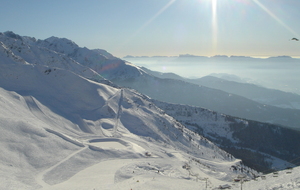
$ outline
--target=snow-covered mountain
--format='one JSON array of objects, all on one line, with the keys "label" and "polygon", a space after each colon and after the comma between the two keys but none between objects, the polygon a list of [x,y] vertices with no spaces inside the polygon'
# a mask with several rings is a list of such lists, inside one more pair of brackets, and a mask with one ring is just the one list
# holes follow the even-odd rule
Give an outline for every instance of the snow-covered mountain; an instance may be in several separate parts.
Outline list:
[{"label": "snow-covered mountain", "polygon": [[[300,132],[271,124],[258,122],[251,120],[238,118],[218,113],[213,111],[198,107],[183,105],[178,105],[155,101],[155,104],[179,121],[192,130],[197,132],[215,143],[223,149],[242,159],[244,163],[251,167],[263,172],[270,172],[274,170],[283,169],[298,162],[293,159],[300,157],[300,152],[296,153],[300,144]],[[259,89],[262,89],[262,96],[267,96],[273,93],[274,98],[286,100],[285,98],[294,94],[264,88],[249,84],[245,84],[232,82],[235,87],[237,83],[237,91],[241,90],[241,87],[254,89],[254,94],[258,93]],[[205,84],[206,78],[213,80],[219,81],[222,80],[214,77],[204,77],[200,79],[187,79],[171,73],[163,73],[152,71],[146,68],[142,68],[148,73],[161,78],[170,78],[178,80],[196,82],[203,82]],[[225,84],[227,83],[231,84],[231,81],[226,81]],[[229,85],[224,85],[224,89]],[[294,161],[293,163],[289,163],[289,161]]]},{"label": "snow-covered mountain", "polygon": [[298,148],[300,145],[300,132],[287,128],[271,124],[233,117],[202,108],[184,105],[169,104],[169,103],[153,100],[154,104],[162,109],[169,115],[173,117],[178,121],[186,126],[193,131],[195,131],[213,142],[223,149],[241,159],[242,159],[245,164],[261,172],[266,173],[287,168],[292,166],[299,165],[300,156],[300,152]]},{"label": "snow-covered mountain", "polygon": [[300,95],[292,93],[280,91],[281,90],[270,89],[255,85],[255,84],[242,83],[231,81],[226,80],[211,76],[207,76],[199,79],[190,80],[190,82],[200,85],[203,85],[212,88],[218,89],[245,97],[263,104],[284,108],[296,109],[300,109]]},{"label": "snow-covered mountain", "polygon": [[[0,57],[0,131],[1,154],[0,158],[0,189],[127,189],[198,189],[205,186],[216,187],[230,182],[240,174],[250,179],[258,175],[256,171],[244,166],[241,161],[219,148],[209,140],[188,129],[151,102],[149,98],[133,90],[113,86],[89,80],[94,75],[85,75],[81,65],[61,53],[45,48],[35,47],[39,50],[33,51],[34,47],[26,48],[32,53],[30,59],[21,57],[23,49],[16,55],[12,49],[17,46],[9,47],[1,42]],[[61,60],[67,59],[66,64],[56,61],[50,66],[41,51],[48,52],[56,58],[61,56]],[[19,43],[17,38],[11,38],[15,43]],[[38,52],[42,54],[32,56]]]},{"label": "snow-covered mountain", "polygon": [[142,93],[147,95],[154,99],[171,103],[190,105],[202,107],[222,113],[242,118],[275,124],[280,124],[280,125],[292,128],[299,129],[300,121],[300,110],[294,109],[286,109],[259,103],[241,96],[215,89],[202,86],[179,80],[169,79],[163,79],[147,75],[144,75],[137,78],[128,80],[111,80],[115,83],[121,86],[128,87],[135,89]]},{"label": "snow-covered mountain", "polygon": [[142,67],[143,70],[152,75],[161,78],[166,78],[180,80],[199,85],[221,90],[225,92],[235,94],[249,99],[255,101],[259,103],[273,106],[281,108],[300,109],[300,95],[294,93],[286,92],[278,90],[266,88],[261,86],[244,81],[238,77],[234,75],[222,74],[212,74],[201,78],[191,79],[185,78],[180,76],[173,73],[164,73],[150,70],[144,67]]},{"label": "snow-covered mountain", "polygon": [[45,40],[39,40],[29,37],[22,37],[11,32],[0,33],[0,38],[5,47],[13,53],[30,63],[39,64],[71,70],[80,75],[93,80],[103,82],[109,80],[118,85],[135,89],[155,99],[172,103],[186,104],[203,107],[226,114],[258,121],[278,124],[289,127],[298,128],[300,123],[300,110],[288,109],[284,109],[259,103],[255,101],[230,93],[177,80],[167,79],[161,79],[145,72],[144,70],[132,64],[126,62],[113,56],[104,50],[91,50],[79,47],[73,42],[64,38],[51,37]]},{"label": "snow-covered mountain", "polygon": [[[162,81],[139,68],[113,56],[104,50],[91,50],[79,47],[73,42],[67,39],[52,37],[45,40],[39,40],[29,37],[23,37],[11,32],[0,33],[0,138],[1,145],[0,166],[0,189],[185,189],[197,189],[225,187],[238,177],[243,177],[250,179],[259,175],[256,171],[243,165],[240,159],[235,158],[198,133],[206,135],[218,143],[219,128],[213,123],[209,124],[209,117],[207,117],[206,128],[201,133],[187,121],[191,117],[183,117],[179,114],[175,114],[169,109],[163,110],[162,104],[134,90],[119,87],[108,80],[120,83],[133,81],[135,85],[140,80],[139,85],[147,84],[158,85]],[[246,120],[239,119],[226,123],[224,118],[233,118],[225,116],[218,122],[222,124],[223,129],[237,127],[239,132],[241,126],[228,126],[231,124],[245,123],[242,129],[247,128]],[[237,142],[242,140],[236,132],[232,132],[233,136],[225,136]],[[203,88],[205,92],[218,92],[208,88]],[[184,124],[197,132],[187,128],[179,122],[180,118]],[[238,183],[230,186],[239,189]],[[215,137],[209,133],[218,133]],[[179,105],[172,105],[176,110]],[[296,183],[289,187],[297,187]],[[284,162],[274,157],[277,161]]]}]

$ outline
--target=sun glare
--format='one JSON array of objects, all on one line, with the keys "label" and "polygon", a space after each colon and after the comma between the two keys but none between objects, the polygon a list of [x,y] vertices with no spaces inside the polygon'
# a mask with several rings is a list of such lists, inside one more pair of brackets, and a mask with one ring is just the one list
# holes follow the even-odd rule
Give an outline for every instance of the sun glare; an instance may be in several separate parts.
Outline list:
[{"label": "sun glare", "polygon": [[211,0],[212,22],[212,39],[213,53],[216,53],[217,45],[218,26],[217,19],[217,0]]},{"label": "sun glare", "polygon": [[211,21],[212,41],[212,54],[216,54],[218,50],[218,8],[223,9],[225,9],[229,7],[229,5],[238,4],[242,3],[250,6],[250,2],[253,2],[255,4],[266,13],[279,24],[294,35],[294,36],[298,37],[299,35],[297,32],[290,27],[283,21],[273,12],[264,5],[260,0],[214,0],[206,0],[209,5],[210,3],[211,11]]},{"label": "sun glare", "polygon": [[136,36],[145,28],[151,23],[160,15],[172,5],[176,0],[171,0],[155,14],[148,20],[139,28],[137,29],[135,33],[134,33],[122,44],[118,47],[118,49],[122,48],[124,45],[128,43]]},{"label": "sun glare", "polygon": [[258,0],[254,0],[252,1],[256,4],[268,14],[275,20],[285,28],[290,31],[290,32],[296,36],[298,36],[298,34],[291,28],[287,25],[272,12]]}]

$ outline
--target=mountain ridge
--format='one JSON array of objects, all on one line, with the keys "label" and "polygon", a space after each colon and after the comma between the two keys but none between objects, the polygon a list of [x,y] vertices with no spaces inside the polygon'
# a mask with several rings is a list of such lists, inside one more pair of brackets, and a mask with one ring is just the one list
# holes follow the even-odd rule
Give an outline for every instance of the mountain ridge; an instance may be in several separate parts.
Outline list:
[{"label": "mountain ridge", "polygon": [[167,78],[184,81],[199,85],[221,90],[225,92],[235,94],[244,97],[262,104],[265,104],[281,108],[300,109],[300,97],[298,94],[272,89],[267,88],[250,83],[242,82],[240,78],[239,81],[232,80],[211,75],[210,75],[195,79],[190,79],[182,77],[173,73],[163,73],[150,70],[144,67],[141,68],[153,76],[161,78]]},{"label": "mountain ridge", "polygon": [[[0,52],[8,55],[8,58],[0,60],[0,104],[3,109],[0,110],[1,149],[0,164],[3,169],[0,173],[1,184],[0,188],[11,189],[52,189],[65,189],[71,186],[71,180],[88,169],[97,169],[97,165],[110,161],[112,174],[108,175],[104,171],[97,175],[106,175],[106,179],[118,179],[113,188],[118,190],[118,184],[131,179],[130,183],[126,185],[128,188],[137,185],[154,187],[156,182],[151,182],[154,173],[157,179],[164,179],[170,182],[181,181],[184,186],[195,188],[197,183],[193,180],[208,176],[214,185],[222,184],[239,174],[243,174],[250,178],[259,175],[256,171],[245,166],[237,159],[221,149],[205,138],[188,129],[153,104],[148,97],[129,89],[116,87],[90,80],[71,70],[41,64],[19,61],[19,55],[14,55],[13,51]],[[94,188],[101,185],[94,181]],[[137,178],[141,182],[132,181],[132,178]],[[160,185],[166,187],[165,183],[161,180]],[[90,189],[88,184],[81,189]],[[184,188],[180,184],[175,189]],[[115,165],[120,168],[113,169]],[[233,165],[237,170],[232,170]]]},{"label": "mountain ridge", "polygon": [[[0,37],[1,43],[0,56],[4,58],[0,62],[0,90],[1,94],[0,103],[3,108],[0,115],[1,131],[1,150],[7,154],[0,156],[2,170],[0,176],[5,183],[0,186],[6,189],[14,189],[23,187],[23,189],[66,189],[72,187],[73,180],[77,181],[75,185],[81,185],[81,189],[89,189],[101,187],[101,183],[109,185],[114,189],[121,187],[132,188],[152,189],[158,186],[164,189],[196,189],[203,188],[208,184],[213,188],[229,183],[236,177],[241,176],[251,179],[261,174],[243,164],[240,159],[236,159],[230,154],[216,146],[213,142],[182,125],[178,120],[156,105],[151,98],[136,91],[115,85],[114,81],[122,81],[131,82],[138,79],[147,80],[150,85],[156,86],[163,81],[152,77],[148,73],[136,66],[114,57],[109,58],[100,54],[101,50],[91,51],[86,48],[80,48],[76,51],[57,52],[52,44],[51,48],[33,45],[37,42],[34,38],[19,37],[10,33],[13,37],[7,38],[1,33]],[[82,183],[82,179],[77,176],[81,174],[87,176],[86,171],[91,172],[98,179],[90,184]],[[220,92],[213,89],[203,87],[203,92]],[[247,121],[239,118],[237,123],[244,123]],[[206,180],[206,184],[197,181]],[[188,85],[187,81],[180,84]],[[70,55],[63,54],[69,52]],[[168,82],[174,80],[164,80]],[[28,38],[31,42],[27,43]]]}]

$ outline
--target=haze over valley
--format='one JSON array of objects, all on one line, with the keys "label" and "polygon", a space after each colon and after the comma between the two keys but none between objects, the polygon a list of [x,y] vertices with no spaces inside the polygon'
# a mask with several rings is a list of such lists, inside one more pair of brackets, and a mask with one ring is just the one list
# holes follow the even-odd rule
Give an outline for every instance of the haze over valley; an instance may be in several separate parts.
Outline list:
[{"label": "haze over valley", "polygon": [[0,11],[1,22],[0,29],[0,190],[199,190],[231,189],[236,190],[291,190],[300,189],[300,41],[300,0],[163,0],[55,1],[51,0],[35,1],[10,0],[1,2]]},{"label": "haze over valley", "polygon": [[148,68],[149,69],[163,73],[174,73],[186,78],[200,78],[208,75],[212,75],[221,78],[237,82],[250,83],[269,88],[300,94],[300,86],[299,82],[300,78],[299,72],[300,68],[300,58],[293,58],[289,56],[280,56],[264,58],[256,58],[245,56],[214,56],[208,57],[204,56],[182,55],[170,57],[166,56],[156,56],[152,57],[142,56],[126,56],[124,59],[136,65]]},{"label": "haze over valley", "polygon": [[[300,125],[299,95],[265,88],[247,83],[239,83],[211,76],[200,80],[183,78],[174,74],[165,74],[140,67],[116,57],[103,49],[90,49],[78,46],[75,42],[65,38],[52,37],[42,40],[9,32],[0,33],[0,112],[1,148],[0,165],[2,169],[0,173],[0,189],[158,189],[210,189],[227,188],[238,189],[242,188],[253,189],[293,189],[300,188],[299,173],[300,141],[299,123]],[[247,98],[242,94],[235,94],[229,91],[235,89],[246,89],[250,87],[252,92]],[[264,91],[263,95],[258,93]]]}]

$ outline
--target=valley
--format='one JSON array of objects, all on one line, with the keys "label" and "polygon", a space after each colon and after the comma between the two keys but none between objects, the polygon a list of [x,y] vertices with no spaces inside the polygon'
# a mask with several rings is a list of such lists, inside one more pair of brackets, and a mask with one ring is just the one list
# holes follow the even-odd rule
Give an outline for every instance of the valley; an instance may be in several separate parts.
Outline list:
[{"label": "valley", "polygon": [[[299,131],[295,130],[299,117],[298,109],[285,109],[274,106],[265,106],[252,100],[220,90],[173,79],[163,79],[153,76],[150,72],[114,56],[103,50],[92,50],[80,47],[69,39],[52,37],[45,40],[37,40],[32,37],[20,36],[11,32],[0,33],[0,144],[0,149],[4,154],[0,154],[0,189],[156,189],[215,189],[229,187],[240,190],[241,186],[251,189],[294,189],[299,187],[299,161]],[[245,183],[233,183],[237,178],[242,178]],[[293,167],[292,173],[287,173],[286,167]],[[277,178],[271,173],[280,170]],[[254,166],[258,161],[260,166]]]}]

